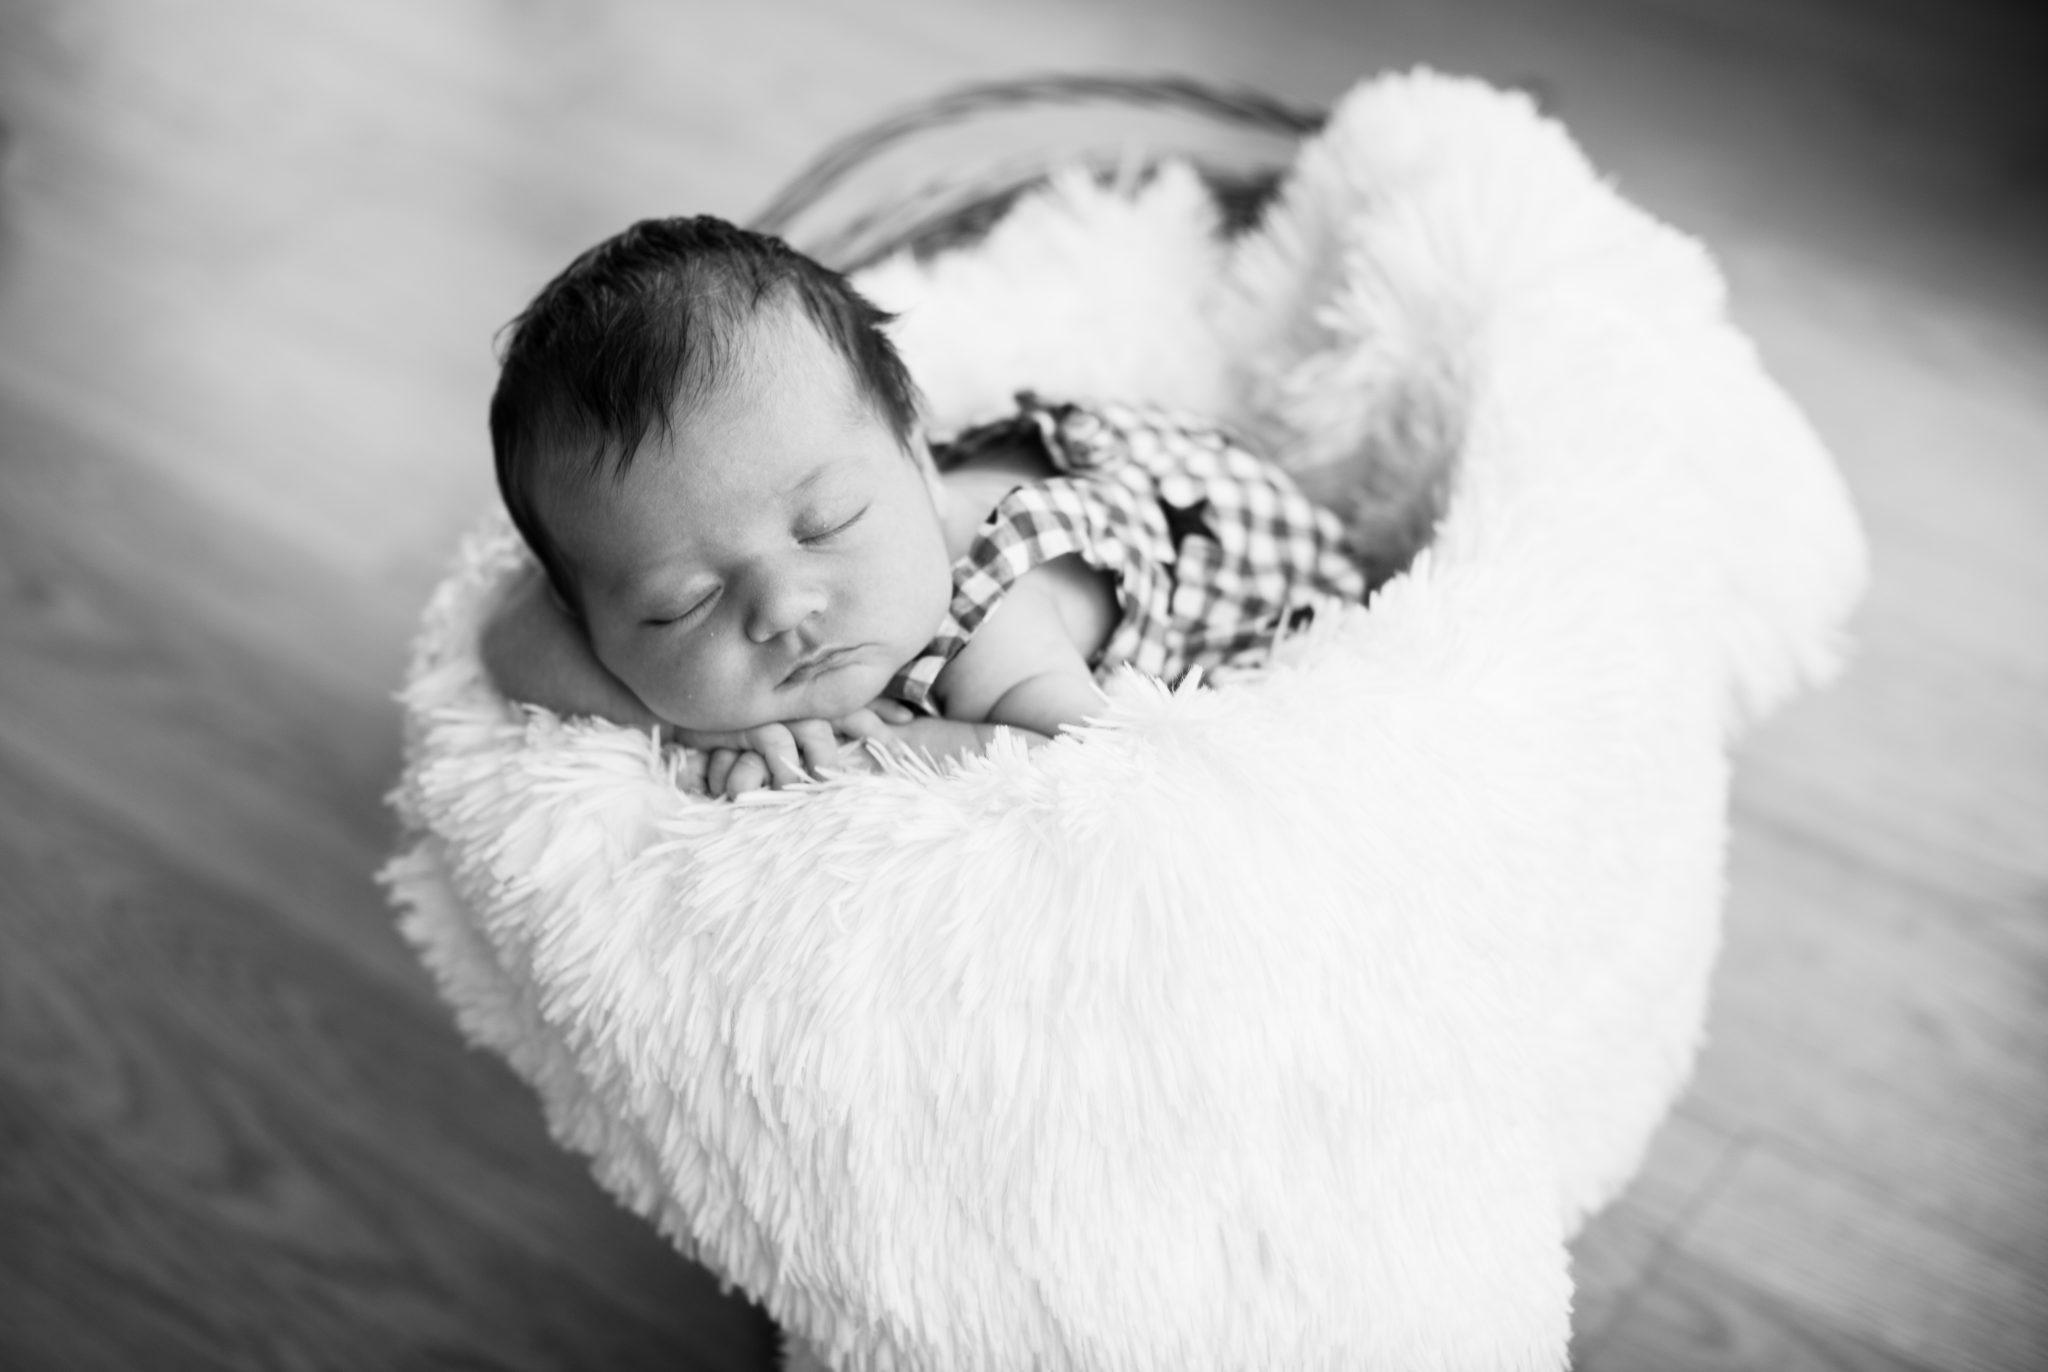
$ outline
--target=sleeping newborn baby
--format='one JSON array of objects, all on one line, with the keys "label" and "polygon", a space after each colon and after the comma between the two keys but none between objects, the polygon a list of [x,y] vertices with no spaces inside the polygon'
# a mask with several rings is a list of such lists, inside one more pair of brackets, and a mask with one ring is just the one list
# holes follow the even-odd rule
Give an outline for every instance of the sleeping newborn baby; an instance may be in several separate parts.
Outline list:
[{"label": "sleeping newborn baby", "polygon": [[497,476],[504,502],[543,571],[514,590],[485,631],[484,663],[509,698],[646,727],[708,752],[707,789],[725,795],[801,782],[838,763],[843,739],[919,751],[935,761],[982,751],[1003,727],[1037,743],[1099,711],[1098,676],[1124,663],[1169,681],[1255,653],[1327,595],[1357,599],[1365,589],[1336,519],[1217,429],[1155,411],[1018,399],[1017,411],[932,448],[919,425],[919,395],[882,327],[889,319],[839,276],[775,240],[704,217],[643,222],[577,258],[514,322],[490,412]]}]

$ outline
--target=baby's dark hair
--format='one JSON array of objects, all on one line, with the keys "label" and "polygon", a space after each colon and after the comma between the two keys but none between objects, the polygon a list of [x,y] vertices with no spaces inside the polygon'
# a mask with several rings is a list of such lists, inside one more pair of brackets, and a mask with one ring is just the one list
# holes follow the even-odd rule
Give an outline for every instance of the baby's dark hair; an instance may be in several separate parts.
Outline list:
[{"label": "baby's dark hair", "polygon": [[775,239],[708,216],[644,220],[576,257],[510,325],[489,417],[497,481],[510,516],[568,607],[581,612],[573,573],[538,515],[539,476],[548,465],[575,464],[583,480],[625,473],[651,433],[669,433],[678,414],[715,395],[743,356],[748,330],[764,309],[794,303],[847,365],[857,394],[908,451],[919,413],[919,394],[883,328],[891,319],[838,274]]}]

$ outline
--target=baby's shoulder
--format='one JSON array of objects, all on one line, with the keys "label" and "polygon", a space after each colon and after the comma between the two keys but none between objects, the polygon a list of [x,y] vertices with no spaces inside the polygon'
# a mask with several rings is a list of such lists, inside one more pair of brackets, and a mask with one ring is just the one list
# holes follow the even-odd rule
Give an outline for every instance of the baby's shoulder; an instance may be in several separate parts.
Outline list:
[{"label": "baby's shoulder", "polygon": [[959,442],[938,454],[940,478],[946,497],[942,521],[949,549],[956,558],[963,554],[1004,498],[1019,487],[1041,483],[1059,474],[1036,431],[1025,425],[1007,424],[974,431],[970,442]]}]

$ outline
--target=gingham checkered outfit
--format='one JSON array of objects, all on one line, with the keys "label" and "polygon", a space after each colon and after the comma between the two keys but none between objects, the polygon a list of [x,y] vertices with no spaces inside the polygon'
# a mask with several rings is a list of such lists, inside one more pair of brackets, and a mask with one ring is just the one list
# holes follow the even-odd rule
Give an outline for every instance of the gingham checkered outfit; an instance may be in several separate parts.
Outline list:
[{"label": "gingham checkered outfit", "polygon": [[893,678],[888,694],[933,714],[932,685],[1020,577],[1035,567],[1070,554],[1115,578],[1121,618],[1091,665],[1099,676],[1124,663],[1173,682],[1195,667],[1208,671],[1270,645],[1279,631],[1322,597],[1363,598],[1364,577],[1342,550],[1342,529],[1336,518],[1308,500],[1279,469],[1249,453],[1218,428],[1164,411],[1132,406],[1051,404],[1023,392],[1016,415],[966,432],[936,453],[941,468],[957,466],[988,445],[1035,437],[1059,474],[1009,491],[953,570],[954,594],[946,620],[930,646]]}]

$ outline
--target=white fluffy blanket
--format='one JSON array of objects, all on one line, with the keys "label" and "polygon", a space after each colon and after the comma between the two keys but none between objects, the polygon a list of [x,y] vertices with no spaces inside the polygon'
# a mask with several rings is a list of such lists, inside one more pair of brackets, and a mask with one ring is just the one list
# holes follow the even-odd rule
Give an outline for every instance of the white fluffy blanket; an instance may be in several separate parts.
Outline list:
[{"label": "white fluffy blanket", "polygon": [[1721,281],[1701,250],[1622,201],[1522,98],[1419,74],[1366,83],[1344,102],[1259,233],[1224,247],[1191,177],[1165,176],[1133,199],[1073,183],[1022,207],[972,254],[871,274],[943,424],[997,407],[1015,387],[1220,409],[1305,465],[1360,451],[1392,473],[1456,464],[1435,543],[1366,607],[1328,618],[1255,677],[1177,693],[1125,678],[1099,724],[1031,755],[1005,750],[944,776],[896,772],[726,805],[688,792],[684,760],[625,730],[513,710],[479,676],[477,625],[521,554],[499,521],[472,542],[429,609],[406,693],[410,757],[398,798],[410,839],[387,873],[412,937],[470,1037],[506,1055],[604,1185],[843,1369],[1555,1368],[1564,1365],[1571,1288],[1564,1241],[1625,1183],[1693,1057],[1717,935],[1729,738],[1763,709],[1824,674],[1864,573],[1859,530],[1827,456],[1724,318]]}]

